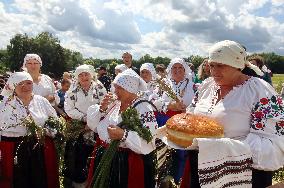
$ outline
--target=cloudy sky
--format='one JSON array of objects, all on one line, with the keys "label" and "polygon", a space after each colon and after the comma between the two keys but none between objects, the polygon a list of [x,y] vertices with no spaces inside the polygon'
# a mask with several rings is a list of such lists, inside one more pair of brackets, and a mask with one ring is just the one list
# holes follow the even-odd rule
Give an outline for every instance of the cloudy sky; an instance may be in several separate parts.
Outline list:
[{"label": "cloudy sky", "polygon": [[153,56],[174,57],[178,56],[187,57],[191,55],[206,55],[209,47],[215,42],[226,39],[238,41],[247,47],[248,52],[274,52],[284,56],[284,0],[160,0],[120,0],[112,1],[90,0],[0,0],[0,47],[5,48],[11,38],[18,33],[26,33],[30,36],[34,36],[43,31],[49,31],[59,38],[64,47],[81,52],[85,57],[106,58],[120,58],[123,51],[130,51],[136,59],[147,53]]}]

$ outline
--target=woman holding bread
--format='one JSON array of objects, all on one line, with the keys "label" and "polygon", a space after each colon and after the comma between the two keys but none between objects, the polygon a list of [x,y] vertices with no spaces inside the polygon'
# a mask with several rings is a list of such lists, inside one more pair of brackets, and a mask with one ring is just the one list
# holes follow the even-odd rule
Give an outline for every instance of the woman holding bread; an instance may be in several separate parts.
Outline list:
[{"label": "woman holding bread", "polygon": [[[199,88],[193,108],[188,109],[191,113],[204,115],[212,117],[219,121],[224,127],[224,136],[231,139],[240,141],[248,146],[252,156],[252,187],[259,188],[266,187],[272,184],[272,172],[278,169],[284,165],[284,110],[281,97],[275,91],[271,86],[261,79],[254,77],[249,77],[240,71],[246,66],[251,67],[257,73],[262,73],[258,70],[246,60],[246,51],[241,45],[233,41],[226,40],[216,43],[209,51],[209,62],[211,77],[202,82]],[[190,178],[190,187],[199,187],[198,177],[197,172],[191,172],[191,174],[195,174],[197,178]],[[197,164],[197,152],[190,152],[190,165],[193,166],[193,159]],[[238,183],[242,177],[236,177],[233,183]],[[201,163],[198,158],[198,165]],[[188,187],[188,185],[183,185],[183,187]],[[238,168],[241,169],[240,165]]]}]

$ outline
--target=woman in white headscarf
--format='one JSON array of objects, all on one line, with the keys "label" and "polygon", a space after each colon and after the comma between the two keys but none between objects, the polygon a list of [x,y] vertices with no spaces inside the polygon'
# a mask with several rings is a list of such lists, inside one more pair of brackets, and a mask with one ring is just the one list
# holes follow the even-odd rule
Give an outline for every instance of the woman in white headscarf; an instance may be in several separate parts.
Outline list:
[{"label": "woman in white headscarf", "polygon": [[26,54],[25,59],[24,57],[23,69],[25,70],[32,76],[33,80],[33,90],[34,94],[39,95],[45,97],[52,105],[56,104],[53,102],[55,101],[56,93],[56,89],[52,80],[49,76],[46,75],[41,73],[42,61],[39,55],[35,54]]},{"label": "woman in white headscarf", "polygon": [[[90,170],[96,171],[96,164],[94,169],[94,161],[97,165],[105,148],[109,144],[111,140],[121,140],[118,151],[113,160],[111,169],[111,175],[109,178],[109,187],[134,188],[150,188],[155,187],[154,162],[154,157],[152,152],[155,148],[155,143],[154,139],[148,143],[135,132],[120,128],[118,125],[122,120],[120,114],[130,107],[134,107],[138,112],[142,125],[150,129],[152,135],[155,135],[157,125],[152,106],[142,98],[137,95],[139,91],[145,91],[147,86],[140,76],[131,69],[128,69],[118,75],[113,82],[117,99],[113,102],[113,98],[112,94],[107,94],[100,104],[89,106],[87,119],[89,128],[98,134],[99,138],[94,150],[94,159],[90,168]],[[92,178],[92,172],[90,171],[89,177]]]},{"label": "woman in white headscarf", "polygon": [[145,63],[141,65],[140,70],[140,75],[143,80],[147,83],[147,90],[148,91],[144,92],[144,97],[148,98],[151,101],[157,100],[159,96],[159,90],[158,85],[156,81],[158,78],[158,76],[154,67],[152,63]]},{"label": "woman in white headscarf", "polygon": [[45,141],[44,145],[39,144],[35,137],[31,137],[27,138],[28,129],[24,125],[24,120],[29,117],[33,119],[36,125],[43,128],[49,117],[57,117],[56,113],[46,98],[33,94],[33,80],[29,73],[23,72],[15,72],[9,78],[5,87],[8,95],[0,105],[0,152],[1,156],[0,161],[0,170],[1,174],[0,183],[0,188],[21,187],[38,187],[59,188],[59,178],[57,158],[54,145],[51,138],[49,137],[55,135],[46,126],[45,129],[49,136],[45,136]]},{"label": "woman in white headscarf", "polygon": [[[89,106],[100,103],[107,92],[103,85],[97,80],[95,72],[93,66],[84,64],[76,68],[75,73],[75,84],[69,89],[65,95],[64,109],[68,116],[73,119],[83,121],[85,124],[87,120],[87,110]],[[87,178],[87,174],[88,172],[86,168],[88,158],[92,151],[93,147],[92,143],[94,140],[92,132],[86,132],[85,134],[80,136],[76,142],[81,144],[75,145],[73,140],[67,142],[66,147],[66,152],[65,159],[66,163],[73,163],[70,167],[70,169],[68,165],[66,168],[65,173],[66,186],[68,186],[68,179],[72,181],[72,186],[77,187],[85,187],[85,182]],[[72,160],[72,152],[68,152],[73,150],[76,160],[72,162],[68,162],[71,157]],[[72,172],[72,167],[75,166],[75,172]]]},{"label": "woman in white headscarf", "polygon": [[[128,69],[128,67],[124,64],[120,64],[116,66],[115,69],[115,76],[116,76],[124,71]],[[114,89],[115,91],[113,84],[111,84],[110,92],[113,93],[114,93]]]},{"label": "woman in white headscarf", "polygon": [[[171,98],[166,91],[163,92],[162,97],[154,101],[154,103],[159,110],[165,115],[163,116],[159,116],[159,124],[165,124],[168,119],[173,116],[177,114],[183,113],[186,109],[191,103],[194,96],[193,83],[192,78],[191,71],[189,67],[183,59],[179,58],[173,58],[167,68],[167,79],[165,83],[170,87],[178,99],[178,101]],[[181,176],[182,176],[185,159],[185,151],[175,150],[176,151],[167,150],[168,155],[163,155],[169,158],[166,160],[160,160],[166,162],[161,165],[165,167],[159,173],[159,181],[165,178],[165,176],[169,175],[174,178],[176,184],[179,184]]]},{"label": "woman in white headscarf", "polygon": [[[234,155],[230,156],[229,161],[232,161],[236,157],[240,157],[231,167],[231,171],[228,171],[225,175],[232,173],[230,177],[237,177],[220,182],[219,186],[226,184],[233,184],[242,187],[250,187],[252,177],[252,188],[259,188],[266,187],[272,184],[272,171],[276,170],[284,166],[284,109],[281,98],[271,86],[261,79],[245,75],[240,71],[247,66],[251,68],[260,75],[261,71],[257,67],[250,64],[246,59],[246,51],[241,45],[233,41],[226,40],[217,43],[212,46],[209,51],[209,62],[211,77],[203,81],[199,88],[196,103],[193,108],[188,109],[191,113],[204,115],[212,117],[219,121],[224,127],[224,136],[237,141],[248,148],[250,155],[248,155],[253,161],[251,175],[251,160],[243,160],[243,152],[236,150],[235,145],[231,143],[230,149],[234,148]],[[214,162],[208,163],[210,167],[203,169],[198,168],[199,178],[197,171],[189,173],[196,176],[189,178],[196,187],[200,186],[199,182],[204,182],[211,186],[222,177],[216,176],[220,171],[220,166],[224,166],[224,162],[228,158],[228,154],[217,166]],[[207,148],[205,152],[210,156],[219,156],[223,154],[214,147],[215,142],[211,142],[212,146]],[[199,147],[198,165],[203,163],[199,159],[203,149]],[[189,160],[195,159],[197,167],[197,153],[190,156]],[[204,174],[210,173],[205,169],[210,169],[211,176],[216,178],[214,180]]]},{"label": "woman in white headscarf", "polygon": [[128,69],[128,67],[124,64],[120,64],[116,66],[115,69],[115,74],[116,76],[120,73]]},{"label": "woman in white headscarf", "polygon": [[179,100],[180,101],[176,101],[171,98],[167,93],[168,92],[164,92],[162,96],[162,100],[155,102],[156,107],[165,113],[168,113],[170,117],[171,115],[179,113],[184,112],[187,106],[190,105],[193,98],[194,97],[193,84],[191,77],[189,78],[191,71],[190,69],[184,60],[180,58],[173,58],[167,68],[167,79],[166,83],[172,90],[175,94]]}]

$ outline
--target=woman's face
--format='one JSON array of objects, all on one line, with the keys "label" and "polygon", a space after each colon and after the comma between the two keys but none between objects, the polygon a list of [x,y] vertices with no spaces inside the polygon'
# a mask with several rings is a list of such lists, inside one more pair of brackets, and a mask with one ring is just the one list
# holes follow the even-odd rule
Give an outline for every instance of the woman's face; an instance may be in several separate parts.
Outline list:
[{"label": "woman's face", "polygon": [[87,72],[83,72],[78,75],[78,80],[81,86],[86,87],[90,85],[91,84],[92,78],[91,74]]},{"label": "woman's face", "polygon": [[40,64],[37,60],[33,59],[31,59],[27,61],[25,65],[27,69],[28,72],[31,73],[39,73],[40,71]]},{"label": "woman's face", "polygon": [[115,69],[115,75],[117,75],[122,72],[120,69]]},{"label": "woman's face", "polygon": [[130,93],[120,86],[116,84],[114,84],[115,92],[116,95],[118,100],[123,101],[129,97]]},{"label": "woman's face", "polygon": [[236,68],[226,65],[214,62],[210,62],[209,64],[211,76],[215,79],[214,80],[218,85],[223,86],[235,84],[232,82],[235,82],[236,74],[240,73],[238,72],[240,71]]},{"label": "woman's face", "polygon": [[145,82],[147,83],[151,81],[152,80],[152,76],[150,71],[145,69],[141,71],[140,70],[140,75]]},{"label": "woman's face", "polygon": [[16,95],[20,97],[23,96],[31,95],[33,90],[33,82],[29,80],[26,80],[21,82],[16,86],[15,91]]},{"label": "woman's face", "polygon": [[208,61],[206,61],[205,63],[204,61],[203,68],[203,69],[206,75],[210,75],[210,67]]},{"label": "woman's face", "polygon": [[185,76],[185,70],[182,64],[178,63],[175,63],[172,67],[171,69],[172,79],[176,81],[178,81],[178,82],[183,80]]}]

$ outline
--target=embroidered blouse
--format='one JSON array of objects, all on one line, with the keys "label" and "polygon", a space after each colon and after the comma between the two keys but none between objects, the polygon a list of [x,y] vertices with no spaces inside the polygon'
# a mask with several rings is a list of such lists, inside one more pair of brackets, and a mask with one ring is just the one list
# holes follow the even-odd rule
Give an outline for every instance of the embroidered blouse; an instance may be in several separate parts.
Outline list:
[{"label": "embroidered blouse", "polygon": [[48,118],[51,116],[53,117],[57,117],[56,113],[54,109],[46,98],[43,97],[38,95],[34,95],[32,100],[31,100],[29,105],[27,107],[23,105],[21,101],[16,97],[10,98],[6,98],[0,105],[0,129],[4,130],[0,131],[0,135],[10,137],[14,137],[25,136],[27,132],[25,127],[20,125],[22,122],[24,118],[28,116],[28,112],[30,114],[35,122],[37,126],[43,126]]},{"label": "embroidered blouse", "polygon": [[37,83],[33,83],[33,92],[35,95],[39,95],[45,97],[49,95],[56,96],[56,89],[52,80],[49,76],[42,74],[41,73],[41,78],[38,84]]},{"label": "embroidered blouse", "polygon": [[[192,100],[194,97],[193,83],[191,79],[187,78],[186,78],[178,83],[171,79],[166,81],[166,85],[167,83],[172,89],[179,99],[187,106],[191,104]],[[168,111],[167,110],[167,106],[169,105],[169,103],[173,101],[167,94],[166,92],[163,92],[162,97],[159,99],[154,101],[154,103],[158,109],[164,112]]]},{"label": "embroidered blouse", "polygon": [[64,108],[67,115],[73,119],[77,119],[80,120],[85,117],[86,117],[88,107],[95,104],[99,104],[102,99],[107,92],[103,85],[101,83],[95,82],[93,81],[88,92],[86,92],[79,86],[81,85],[77,85],[68,90],[65,96]]},{"label": "embroidered blouse", "polygon": [[[119,101],[115,101],[114,103],[110,105],[109,110],[106,115],[99,111],[100,105],[93,105],[89,107],[87,115],[87,123],[90,129],[98,133],[100,139],[108,143],[110,142],[108,133],[107,128],[110,125],[116,125],[122,121],[121,116],[119,112],[121,103]],[[149,143],[148,143],[143,139],[134,131],[129,131],[128,135],[126,139],[119,147],[128,148],[135,152],[139,154],[147,154],[151,152],[155,149],[155,140]],[[157,124],[156,119],[151,105],[146,102],[142,102],[135,107],[140,115],[141,121],[144,126],[150,129],[153,136],[156,132]],[[138,98],[133,104],[142,99],[143,98]]]},{"label": "embroidered blouse", "polygon": [[241,85],[235,87],[222,99],[216,103],[218,87],[213,78],[209,78],[204,81],[199,88],[196,100],[195,108],[188,109],[188,111],[192,111],[196,114],[202,114],[210,116],[220,121],[224,128],[225,137],[227,137],[243,141],[249,145],[253,155],[253,167],[257,169],[266,170],[274,170],[278,169],[284,165],[284,111],[282,99],[268,83],[256,77],[251,77]]}]

